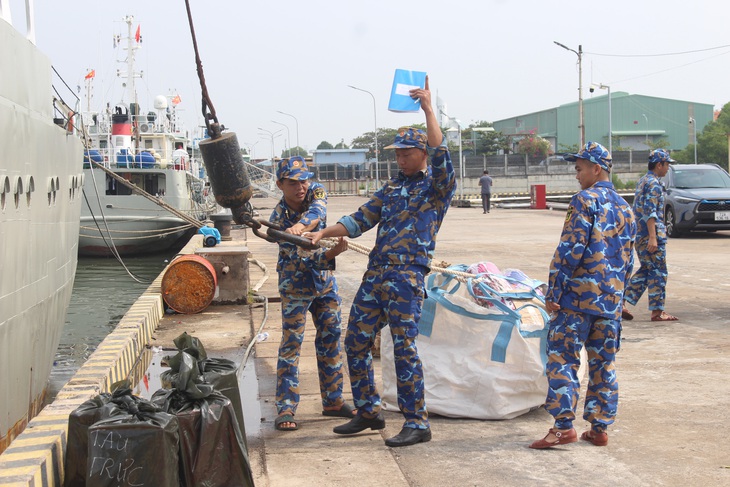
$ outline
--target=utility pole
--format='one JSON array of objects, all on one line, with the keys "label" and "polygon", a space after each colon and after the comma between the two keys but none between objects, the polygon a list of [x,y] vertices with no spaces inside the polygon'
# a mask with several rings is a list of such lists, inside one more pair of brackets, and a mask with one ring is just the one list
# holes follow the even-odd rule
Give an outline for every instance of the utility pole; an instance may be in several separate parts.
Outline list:
[{"label": "utility pole", "polygon": [[582,91],[582,45],[578,45],[578,52],[556,41],[554,41],[555,44],[576,54],[578,58],[579,85],[578,88],[579,94],[578,98],[579,120],[579,132],[580,144],[581,150],[585,145],[585,134],[584,115]]}]

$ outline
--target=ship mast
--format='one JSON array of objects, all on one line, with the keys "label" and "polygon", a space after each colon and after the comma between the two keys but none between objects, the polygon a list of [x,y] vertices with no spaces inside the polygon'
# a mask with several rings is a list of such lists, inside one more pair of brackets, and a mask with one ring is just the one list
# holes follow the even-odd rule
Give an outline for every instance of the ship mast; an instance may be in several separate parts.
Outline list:
[{"label": "ship mast", "polygon": [[93,77],[88,75],[85,79],[86,97],[86,102],[87,106],[86,109],[87,113],[91,114],[91,107],[93,95],[92,92],[92,85]]},{"label": "ship mast", "polygon": [[135,146],[138,138],[137,127],[137,121],[139,106],[135,84],[135,78],[141,78],[143,75],[143,71],[135,72],[134,65],[136,50],[140,48],[141,40],[138,26],[136,34],[133,34],[133,23],[134,17],[130,15],[123,18],[123,20],[127,25],[127,39],[126,72],[119,70],[117,72],[117,76],[123,79],[123,86],[126,87],[127,97],[129,104],[130,119],[134,132]]}]

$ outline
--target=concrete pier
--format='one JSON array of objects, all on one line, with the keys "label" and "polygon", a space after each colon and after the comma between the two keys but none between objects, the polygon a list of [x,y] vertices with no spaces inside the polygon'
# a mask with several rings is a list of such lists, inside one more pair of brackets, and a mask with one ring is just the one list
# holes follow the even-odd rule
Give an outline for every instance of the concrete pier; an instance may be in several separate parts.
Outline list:
[{"label": "concrete pier", "polygon": [[[730,350],[730,278],[724,270],[730,263],[730,232],[717,232],[668,241],[669,282],[667,290],[667,311],[682,318],[679,322],[651,323],[645,295],[633,310],[635,320],[623,323],[622,346],[617,363],[620,392],[618,419],[609,431],[609,446],[599,448],[583,441],[541,452],[526,447],[534,440],[543,437],[552,424],[550,415],[540,409],[509,421],[482,421],[431,416],[433,441],[400,449],[387,448],[382,441],[401,430],[402,415],[385,411],[387,426],[382,432],[365,432],[352,437],[338,437],[331,429],[345,420],[322,417],[318,390],[311,324],[307,331],[300,364],[302,397],[296,418],[301,429],[293,432],[278,432],[273,428],[276,350],[278,346],[277,308],[269,308],[268,341],[256,344],[256,364],[262,408],[261,441],[251,448],[251,457],[258,462],[257,485],[282,486],[332,486],[355,485],[410,486],[449,486],[603,485],[643,486],[730,485],[730,445],[725,439],[728,422],[725,404],[730,395],[728,354]],[[438,237],[436,259],[455,264],[490,260],[502,268],[519,268],[532,277],[544,280],[565,219],[565,211],[495,209],[486,215],[478,208],[450,208]],[[366,262],[365,256],[347,252],[337,259],[337,275],[343,301],[343,328]],[[331,225],[366,201],[360,197],[330,198],[328,221]],[[253,255],[273,264],[275,250],[262,244],[260,249],[251,247]],[[372,245],[374,230],[357,239],[358,244]],[[588,425],[579,418],[575,426],[581,432]],[[582,401],[577,414],[582,415]]]},{"label": "concrete pier", "polygon": [[[667,311],[682,318],[679,322],[651,323],[645,296],[633,310],[635,320],[624,323],[617,366],[620,391],[618,419],[609,431],[609,446],[598,448],[584,441],[544,451],[529,450],[526,445],[546,434],[552,419],[541,409],[507,421],[482,421],[431,416],[433,441],[400,449],[387,448],[382,441],[400,431],[402,415],[385,411],[387,426],[382,432],[367,431],[351,437],[340,437],[331,430],[346,420],[322,416],[313,342],[315,333],[309,320],[300,362],[301,401],[296,417],[300,430],[284,433],[274,430],[276,367],[281,321],[276,272],[277,246],[256,238],[251,232],[232,230],[232,240],[220,245],[245,246],[251,255],[249,284],[252,292],[269,298],[268,309],[259,304],[213,305],[197,315],[163,314],[158,278],[58,396],[0,458],[0,485],[61,485],[67,416],[74,408],[133,370],[141,352],[150,353],[149,346],[173,349],[172,339],[185,331],[201,340],[210,356],[242,361],[246,346],[260,333],[269,337],[257,342],[240,380],[251,467],[257,486],[474,486],[575,485],[730,485],[730,443],[726,442],[730,336],[730,278],[725,270],[730,264],[730,231],[698,235],[668,241],[669,282],[667,290]],[[534,278],[544,280],[566,215],[563,211],[494,209],[484,216],[478,207],[450,209],[438,237],[435,259],[453,264],[491,261],[501,268],[517,268]],[[343,301],[343,329],[366,263],[367,257],[348,251],[337,258],[337,277]],[[366,200],[362,197],[329,198],[328,224],[353,211]],[[256,198],[255,205],[263,218],[268,217],[275,201]],[[356,241],[372,247],[375,229]],[[203,244],[193,240],[185,251],[192,253]],[[346,379],[345,396],[351,402],[350,387]],[[586,424],[579,419],[575,427],[581,431]],[[379,380],[380,360],[375,360]]]}]

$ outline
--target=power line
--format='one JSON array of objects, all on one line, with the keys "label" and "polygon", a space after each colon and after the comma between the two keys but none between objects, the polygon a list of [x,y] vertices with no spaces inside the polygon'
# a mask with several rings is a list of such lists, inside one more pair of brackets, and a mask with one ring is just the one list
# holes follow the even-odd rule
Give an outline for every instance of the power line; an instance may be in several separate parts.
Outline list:
[{"label": "power line", "polygon": [[612,83],[622,83],[628,81],[639,79],[652,76],[669,71],[677,69],[702,62],[710,59],[728,54],[730,51],[725,52],[717,54],[716,55],[701,59],[684,64],[672,67],[667,68],[662,70],[637,76],[616,81],[612,81]]},{"label": "power line", "polygon": [[636,57],[659,57],[680,55],[696,53],[726,48],[730,47],[730,45],[724,45],[720,46],[703,49],[694,50],[669,53],[651,54],[618,54],[596,53],[592,52],[584,51],[584,54],[588,54],[596,56],[613,57],[623,57],[627,58]]}]

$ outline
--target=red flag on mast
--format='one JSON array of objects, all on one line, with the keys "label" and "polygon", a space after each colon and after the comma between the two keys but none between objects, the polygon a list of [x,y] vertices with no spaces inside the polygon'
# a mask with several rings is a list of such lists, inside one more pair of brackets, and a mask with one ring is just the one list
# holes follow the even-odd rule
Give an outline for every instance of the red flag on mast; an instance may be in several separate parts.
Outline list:
[{"label": "red flag on mast", "polygon": [[181,103],[181,98],[179,95],[175,95],[172,99],[171,101],[174,106],[178,105],[177,104]]},{"label": "red flag on mast", "polygon": [[138,24],[137,31],[136,29],[135,39],[137,43],[139,43],[141,39],[141,29],[140,31],[141,25]]},{"label": "red flag on mast", "polygon": [[95,77],[95,71],[93,68],[85,77],[84,79],[90,79]]}]

